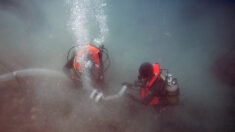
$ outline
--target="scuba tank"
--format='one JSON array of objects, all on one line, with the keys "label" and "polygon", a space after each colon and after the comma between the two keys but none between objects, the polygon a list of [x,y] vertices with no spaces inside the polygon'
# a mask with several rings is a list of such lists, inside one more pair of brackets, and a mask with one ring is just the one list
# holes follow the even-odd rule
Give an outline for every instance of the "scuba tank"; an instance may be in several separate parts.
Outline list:
[{"label": "scuba tank", "polygon": [[166,88],[167,94],[167,98],[168,104],[177,104],[179,101],[179,88],[178,84],[177,79],[172,76],[171,74],[167,74],[166,80],[165,80],[167,84]]}]

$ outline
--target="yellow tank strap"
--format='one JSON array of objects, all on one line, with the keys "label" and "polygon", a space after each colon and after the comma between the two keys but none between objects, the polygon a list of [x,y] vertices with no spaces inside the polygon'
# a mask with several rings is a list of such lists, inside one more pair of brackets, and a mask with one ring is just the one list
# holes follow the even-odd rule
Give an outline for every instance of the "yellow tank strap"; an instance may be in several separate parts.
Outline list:
[{"label": "yellow tank strap", "polygon": [[166,78],[161,74],[160,73],[160,77],[165,81]]}]

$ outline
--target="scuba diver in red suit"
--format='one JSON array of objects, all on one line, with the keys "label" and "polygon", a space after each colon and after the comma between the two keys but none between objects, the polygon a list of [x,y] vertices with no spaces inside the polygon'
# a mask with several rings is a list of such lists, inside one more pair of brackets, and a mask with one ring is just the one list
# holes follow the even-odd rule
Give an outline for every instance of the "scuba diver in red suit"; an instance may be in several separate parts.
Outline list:
[{"label": "scuba diver in red suit", "polygon": [[[164,106],[168,104],[176,104],[178,101],[178,96],[179,92],[177,82],[176,84],[176,79],[174,80],[168,81],[170,77],[173,77],[170,74],[165,77],[161,73],[163,69],[160,69],[160,65],[157,63],[152,64],[147,62],[142,64],[139,68],[139,72],[138,79],[134,84],[127,83],[123,83],[123,85],[126,85],[130,90],[127,91],[127,96],[128,96],[132,99],[146,105],[157,106]],[[167,73],[168,75],[168,71],[167,69]]]},{"label": "scuba diver in red suit", "polygon": [[86,44],[86,45],[79,46],[79,50],[73,53],[69,60],[67,56],[67,58],[68,60],[63,69],[67,76],[71,77],[75,84],[79,86],[82,86],[82,81],[81,76],[86,72],[94,84],[103,85],[104,79],[104,71],[102,55],[103,55],[104,46],[102,45],[98,47],[95,46],[90,44]]},{"label": "scuba diver in red suit", "polygon": [[166,99],[167,93],[166,89],[165,88],[166,85],[164,80],[161,78],[160,73],[160,67],[158,63],[153,64],[153,65],[149,63],[144,63],[140,66],[139,70],[139,74],[137,83],[139,83],[141,87],[140,91],[140,95],[142,100],[144,104],[153,105],[163,104]]}]

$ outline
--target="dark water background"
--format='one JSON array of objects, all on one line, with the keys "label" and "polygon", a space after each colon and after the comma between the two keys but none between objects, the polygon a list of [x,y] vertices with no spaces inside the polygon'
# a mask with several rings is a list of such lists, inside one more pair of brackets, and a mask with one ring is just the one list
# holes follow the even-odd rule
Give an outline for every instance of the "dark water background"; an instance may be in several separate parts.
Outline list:
[{"label": "dark water background", "polygon": [[[216,76],[213,69],[216,60],[228,52],[234,45],[235,4],[231,1],[189,1],[183,0],[174,2],[159,0],[121,0],[117,1],[111,0],[101,1],[107,4],[103,9],[108,21],[104,21],[109,31],[105,35],[104,45],[109,51],[112,64],[106,75],[106,80],[109,93],[117,92],[120,88],[122,82],[133,82],[137,77],[139,65],[144,62],[159,62],[162,68],[168,68],[172,74],[178,78],[181,92],[179,105],[165,108],[162,112],[156,112],[153,108],[141,105],[125,98],[103,103],[96,103],[88,98],[73,87],[72,82],[63,77],[29,77],[14,79],[0,84],[1,91],[0,104],[0,131],[6,132],[27,131],[55,131],[59,132],[76,131],[110,131],[123,132],[136,131],[141,132],[170,131],[234,131],[234,108],[234,87],[221,82]],[[2,74],[22,69],[33,68],[43,68],[61,71],[63,66],[66,62],[66,56],[69,48],[76,44],[83,37],[87,37],[92,41],[100,34],[95,21],[89,21],[87,27],[82,27],[90,32],[89,37],[77,30],[77,34],[71,27],[71,10],[73,2],[60,0],[56,1],[16,0],[0,0],[0,73]],[[78,3],[86,3],[90,1],[78,0]],[[86,7],[87,13],[91,12],[90,6]]]}]

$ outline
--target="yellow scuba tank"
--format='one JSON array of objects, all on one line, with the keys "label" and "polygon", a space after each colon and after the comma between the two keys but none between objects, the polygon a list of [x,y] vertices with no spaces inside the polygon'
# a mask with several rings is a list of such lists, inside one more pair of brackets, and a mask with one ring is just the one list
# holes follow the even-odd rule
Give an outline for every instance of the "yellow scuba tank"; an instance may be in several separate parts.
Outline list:
[{"label": "yellow scuba tank", "polygon": [[166,89],[167,93],[167,98],[168,104],[177,104],[179,101],[179,87],[177,81],[177,79],[176,78],[172,78],[174,77],[170,74],[167,75],[167,80],[166,80],[168,85],[167,85]]}]

